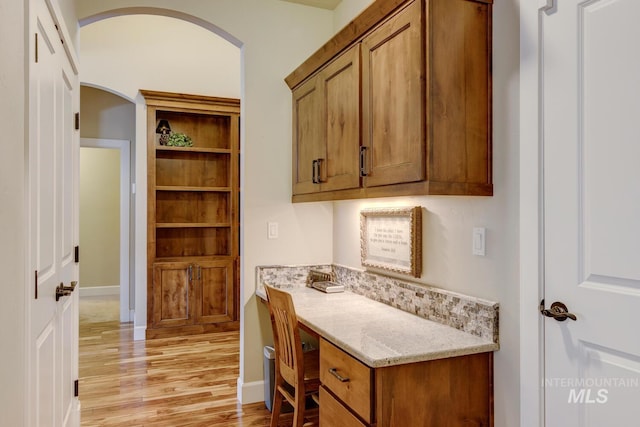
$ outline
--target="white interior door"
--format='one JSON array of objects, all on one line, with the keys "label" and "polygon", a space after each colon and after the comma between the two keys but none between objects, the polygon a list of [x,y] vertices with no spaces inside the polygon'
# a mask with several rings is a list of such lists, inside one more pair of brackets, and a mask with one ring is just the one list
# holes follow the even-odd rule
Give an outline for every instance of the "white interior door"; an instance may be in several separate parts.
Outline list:
[{"label": "white interior door", "polygon": [[640,38],[640,0],[557,0],[553,6],[540,14],[542,33],[542,118],[544,145],[544,292],[547,310],[555,302],[563,302],[577,319],[560,321],[545,317],[544,325],[545,372],[544,397],[546,426],[617,426],[638,425],[640,418],[640,223],[640,57],[638,49]]},{"label": "white interior door", "polygon": [[78,334],[77,292],[63,290],[63,295],[56,295],[58,286],[71,287],[78,277],[78,269],[73,252],[78,240],[78,214],[77,183],[79,139],[74,126],[74,113],[78,108],[77,76],[68,59],[59,33],[60,29],[50,9],[51,5],[42,0],[33,0],[30,4],[30,28],[33,42],[29,60],[30,72],[28,169],[29,191],[29,263],[33,278],[33,286],[28,287],[28,394],[33,400],[27,405],[29,426],[74,426],[79,424],[77,413],[77,400],[74,396],[74,382],[77,378]]}]

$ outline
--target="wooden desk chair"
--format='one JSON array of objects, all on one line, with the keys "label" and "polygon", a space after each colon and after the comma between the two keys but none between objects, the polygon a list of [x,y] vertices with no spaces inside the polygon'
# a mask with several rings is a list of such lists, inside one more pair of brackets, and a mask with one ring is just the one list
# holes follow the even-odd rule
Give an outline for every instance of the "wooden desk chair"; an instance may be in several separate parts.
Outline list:
[{"label": "wooden desk chair", "polygon": [[270,427],[277,427],[283,402],[287,401],[294,407],[293,426],[298,427],[315,424],[312,422],[305,423],[305,404],[307,396],[317,394],[320,385],[319,374],[319,358],[318,351],[303,352],[298,322],[291,296],[285,292],[269,286],[265,286],[268,299],[274,338],[275,358],[275,381],[274,400]]}]

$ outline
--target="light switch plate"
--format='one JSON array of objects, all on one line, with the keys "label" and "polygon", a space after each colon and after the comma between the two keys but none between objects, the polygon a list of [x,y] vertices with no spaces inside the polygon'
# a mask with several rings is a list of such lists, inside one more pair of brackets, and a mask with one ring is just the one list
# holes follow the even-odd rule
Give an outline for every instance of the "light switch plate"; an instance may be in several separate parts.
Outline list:
[{"label": "light switch plate", "polygon": [[268,239],[277,239],[278,237],[279,232],[278,227],[278,223],[276,222],[268,222]]},{"label": "light switch plate", "polygon": [[486,250],[486,239],[485,241],[486,233],[486,229],[483,227],[474,227],[472,237],[472,249],[473,255],[481,256],[485,256]]}]

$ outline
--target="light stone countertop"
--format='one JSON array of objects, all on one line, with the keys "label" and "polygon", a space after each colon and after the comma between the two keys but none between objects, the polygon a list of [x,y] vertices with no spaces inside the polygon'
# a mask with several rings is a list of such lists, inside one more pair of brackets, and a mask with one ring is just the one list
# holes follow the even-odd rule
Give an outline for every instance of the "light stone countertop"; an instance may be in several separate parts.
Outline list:
[{"label": "light stone countertop", "polygon": [[[292,295],[296,313],[300,322],[370,367],[375,368],[499,350],[499,344],[417,316],[347,291],[340,293],[327,294],[310,288],[281,289]],[[262,289],[255,294],[266,301],[266,295]]]}]

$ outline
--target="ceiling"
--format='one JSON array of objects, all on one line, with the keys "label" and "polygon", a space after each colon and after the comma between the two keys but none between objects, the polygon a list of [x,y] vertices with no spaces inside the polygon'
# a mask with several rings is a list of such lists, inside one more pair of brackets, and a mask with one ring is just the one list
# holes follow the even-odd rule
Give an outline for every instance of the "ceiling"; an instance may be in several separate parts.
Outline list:
[{"label": "ceiling", "polygon": [[287,1],[292,3],[296,3],[311,6],[321,8],[329,10],[333,10],[342,0],[282,0]]}]

